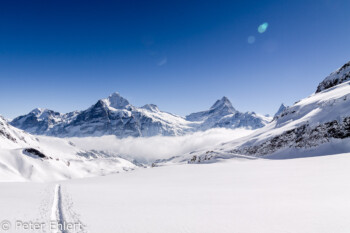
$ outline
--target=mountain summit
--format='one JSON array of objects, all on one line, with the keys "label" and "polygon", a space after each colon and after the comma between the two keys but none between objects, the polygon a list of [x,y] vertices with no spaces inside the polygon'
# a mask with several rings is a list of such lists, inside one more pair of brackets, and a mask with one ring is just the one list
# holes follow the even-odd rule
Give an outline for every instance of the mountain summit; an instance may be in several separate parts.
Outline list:
[{"label": "mountain summit", "polygon": [[253,113],[240,113],[234,108],[228,98],[224,97],[216,101],[209,110],[191,114],[185,118],[159,110],[157,106],[153,104],[147,104],[140,108],[134,106],[117,92],[104,99],[99,100],[89,108],[85,110],[62,114],[51,110],[43,109],[35,109],[26,115],[15,118],[11,123],[14,126],[34,134],[62,137],[81,137],[90,136],[113,135],[120,137],[135,136],[133,137],[163,135],[168,136],[183,135],[190,132],[218,127],[231,128],[243,127],[245,128],[254,129],[262,127],[268,123],[270,119]]},{"label": "mountain summit", "polygon": [[223,97],[219,100],[218,100],[214,103],[210,109],[212,110],[213,109],[224,109],[228,112],[232,113],[236,111],[232,105],[232,104],[228,98],[224,96],[225,97]]},{"label": "mountain summit", "polygon": [[121,96],[120,95],[118,92],[116,92],[112,94],[107,98],[102,100],[103,101],[109,106],[116,109],[123,109],[130,105],[129,101]]},{"label": "mountain summit", "polygon": [[199,126],[198,126],[200,130],[206,130],[212,128],[245,128],[254,129],[262,127],[267,124],[271,118],[258,115],[253,112],[242,113],[238,111],[233,107],[231,103],[227,97],[223,97],[216,101],[209,110],[193,113],[187,116],[186,115],[186,120],[194,122],[200,122]]}]

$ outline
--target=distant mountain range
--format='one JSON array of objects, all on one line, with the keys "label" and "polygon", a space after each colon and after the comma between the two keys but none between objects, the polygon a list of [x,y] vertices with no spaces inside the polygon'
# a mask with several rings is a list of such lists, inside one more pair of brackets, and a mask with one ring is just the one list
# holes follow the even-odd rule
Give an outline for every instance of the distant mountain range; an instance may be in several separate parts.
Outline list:
[{"label": "distant mountain range", "polygon": [[0,116],[0,159],[2,179],[19,181],[28,180],[57,180],[108,174],[131,170],[140,165],[137,161],[129,160],[123,155],[109,151],[90,150],[81,148],[72,143],[73,138],[67,139],[32,135],[29,133],[47,135],[60,137],[114,135],[121,137],[131,136],[178,135],[219,127],[232,128],[248,128],[257,130],[248,135],[229,142],[222,143],[218,145],[209,145],[202,149],[156,161],[151,166],[158,166],[164,163],[184,163],[212,162],[217,159],[237,157],[252,158],[262,156],[270,158],[285,158],[310,156],[350,152],[350,78],[350,62],[346,64],[328,76],[318,85],[316,93],[289,106],[282,105],[272,119],[252,112],[243,113],[236,110],[226,96],[215,102],[210,109],[183,117],[160,111],[156,105],[149,104],[142,107],[135,107],[117,93],[112,94],[108,98],[99,100],[96,104],[85,110],[62,114],[48,109],[35,109],[26,115],[18,117],[9,124],[5,119]]},{"label": "distant mountain range", "polygon": [[142,107],[136,107],[130,104],[128,100],[124,98],[117,93],[113,93],[108,98],[99,100],[88,109],[81,111],[76,111],[64,114],[51,110],[38,108],[25,115],[16,118],[10,122],[11,125],[28,132],[32,134],[53,136],[60,137],[80,137],[91,136],[114,135],[121,137],[126,137],[130,136],[137,137],[144,136],[144,137],[160,135],[169,136],[183,135],[187,133],[214,128],[239,128],[256,129],[265,126],[272,118],[260,115],[253,112],[248,112],[244,113],[237,111],[226,97],[216,101],[214,105],[208,110],[190,114],[189,116],[183,117],[166,112],[160,111],[156,105],[148,104]]},{"label": "distant mountain range", "polygon": [[218,158],[226,158],[238,156],[267,156],[279,158],[286,158],[310,155],[315,155],[341,153],[350,152],[350,61],[325,78],[318,86],[315,93],[306,98],[296,102],[294,105],[287,107],[282,104],[280,108],[270,123],[254,132],[249,136],[223,144],[208,151],[201,151],[195,152],[183,157],[192,162],[201,162]]}]

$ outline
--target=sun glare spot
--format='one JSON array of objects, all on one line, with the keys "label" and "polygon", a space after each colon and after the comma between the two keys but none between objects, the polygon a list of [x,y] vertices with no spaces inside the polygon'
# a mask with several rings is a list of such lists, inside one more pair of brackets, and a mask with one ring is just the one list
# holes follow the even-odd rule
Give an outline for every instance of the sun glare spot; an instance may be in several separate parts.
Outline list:
[{"label": "sun glare spot", "polygon": [[264,23],[260,25],[259,24],[258,31],[259,33],[263,33],[267,30],[268,26],[268,23],[266,22]]}]

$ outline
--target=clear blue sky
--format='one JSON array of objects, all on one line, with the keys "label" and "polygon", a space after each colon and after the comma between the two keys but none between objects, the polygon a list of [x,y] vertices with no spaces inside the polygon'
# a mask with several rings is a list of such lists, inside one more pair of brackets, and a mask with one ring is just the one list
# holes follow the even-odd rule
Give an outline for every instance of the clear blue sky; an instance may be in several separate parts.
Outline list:
[{"label": "clear blue sky", "polygon": [[[307,0],[233,1],[163,1],[101,1],[67,1],[63,0],[21,1],[12,0],[0,2],[0,115],[10,118],[26,113],[36,107],[43,107],[62,112],[84,109],[113,92],[117,91],[134,105],[139,106],[149,103],[157,104],[162,110],[182,115],[209,108],[216,99],[227,96],[238,110],[273,114],[282,102],[289,105],[315,91],[317,85],[324,77],[350,59],[350,1],[325,0],[311,1]],[[268,22],[268,29],[263,33],[258,33],[258,25]],[[255,43],[247,43],[250,36],[255,36]]]}]

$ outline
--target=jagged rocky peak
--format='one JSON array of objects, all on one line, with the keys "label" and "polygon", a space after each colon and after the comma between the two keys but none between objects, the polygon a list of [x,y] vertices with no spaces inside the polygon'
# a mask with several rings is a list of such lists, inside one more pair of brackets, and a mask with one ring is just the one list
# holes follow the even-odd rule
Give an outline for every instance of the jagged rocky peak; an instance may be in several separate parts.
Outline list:
[{"label": "jagged rocky peak", "polygon": [[111,94],[108,98],[101,100],[109,106],[116,109],[123,109],[130,105],[129,101],[121,96],[118,92],[114,92],[116,93]]},{"label": "jagged rocky peak", "polygon": [[[208,110],[203,111],[191,114],[185,118],[168,113],[160,111],[156,105],[152,104],[147,104],[140,108],[132,105],[118,93],[113,93],[109,97],[99,100],[88,109],[64,114],[57,113],[50,110],[37,109],[26,115],[18,117],[11,122],[13,126],[27,131],[33,134],[55,136],[62,137],[114,135],[121,137],[134,136],[147,136],[164,135],[168,136],[177,135],[182,135],[186,133],[218,127],[233,128],[245,127],[255,129],[263,126],[267,123],[261,117],[253,113],[241,113],[235,110],[226,96],[216,101],[214,105]],[[47,111],[47,115],[42,113]]]},{"label": "jagged rocky peak", "polygon": [[236,111],[232,105],[232,104],[228,98],[224,96],[225,97],[223,97],[215,102],[210,109],[212,110],[214,109],[218,109],[227,108],[225,109],[232,111],[230,112],[234,112]]},{"label": "jagged rocky peak", "polygon": [[328,76],[319,84],[317,88],[316,93],[318,93],[324,90],[328,89],[332,87],[350,80],[350,61],[332,73]]},{"label": "jagged rocky peak", "polygon": [[190,114],[186,117],[187,120],[192,121],[202,121],[213,117],[217,118],[218,117],[222,117],[227,115],[236,113],[237,112],[232,105],[228,98],[224,96],[213,104],[209,110],[207,110]]},{"label": "jagged rocky peak", "polygon": [[277,112],[275,113],[274,117],[276,117],[280,115],[286,108],[287,110],[287,106],[282,103],[279,108]]},{"label": "jagged rocky peak", "polygon": [[206,130],[212,128],[239,128],[243,127],[245,128],[254,129],[262,127],[268,123],[266,117],[262,117],[258,115],[253,112],[249,112],[243,113],[238,111],[233,107],[231,103],[227,97],[222,97],[221,99],[217,100],[214,104],[209,110],[193,113],[187,116],[186,115],[186,120],[194,122],[201,122],[198,128],[201,130]]},{"label": "jagged rocky peak", "polygon": [[154,112],[159,112],[160,111],[157,105],[153,104],[147,104],[143,106],[142,105],[142,109],[144,109]]}]

